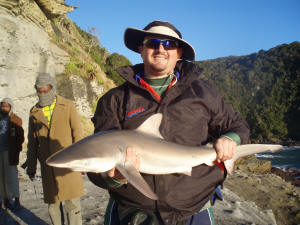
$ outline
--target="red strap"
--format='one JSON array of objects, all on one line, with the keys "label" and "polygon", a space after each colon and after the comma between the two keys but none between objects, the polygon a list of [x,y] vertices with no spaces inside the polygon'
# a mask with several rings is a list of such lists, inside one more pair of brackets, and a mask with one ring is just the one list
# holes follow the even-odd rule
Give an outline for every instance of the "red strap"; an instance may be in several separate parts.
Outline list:
[{"label": "red strap", "polygon": [[176,80],[178,79],[174,78],[173,79],[169,85],[167,89],[167,90],[171,89],[173,85],[178,81]]},{"label": "red strap", "polygon": [[153,88],[146,82],[141,78],[140,79],[140,85],[141,85],[145,88],[156,97],[158,101],[159,101],[163,100],[161,98],[157,93],[158,92],[155,92]]},{"label": "red strap", "polygon": [[224,175],[225,171],[225,167],[223,162],[217,162],[216,160],[212,162],[214,163],[214,164],[218,166],[221,170]]},{"label": "red strap", "polygon": [[[157,100],[161,102],[162,100],[160,96],[161,95],[158,95],[156,91],[145,81],[141,78],[139,78],[139,82],[141,86],[142,86],[155,96]],[[178,79],[174,78],[169,85],[167,89],[167,90],[171,89],[174,84],[175,84],[177,80]]]}]

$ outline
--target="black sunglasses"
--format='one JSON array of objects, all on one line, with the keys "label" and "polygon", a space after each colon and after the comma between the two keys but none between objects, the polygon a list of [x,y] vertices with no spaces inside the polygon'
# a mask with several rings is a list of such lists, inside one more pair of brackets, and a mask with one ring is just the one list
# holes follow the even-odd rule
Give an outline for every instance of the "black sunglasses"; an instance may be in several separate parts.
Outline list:
[{"label": "black sunglasses", "polygon": [[148,40],[144,40],[143,43],[147,48],[156,49],[158,49],[160,45],[161,43],[166,51],[167,50],[168,50],[176,48],[179,46],[177,41],[173,40],[168,40],[152,39],[146,39]]}]

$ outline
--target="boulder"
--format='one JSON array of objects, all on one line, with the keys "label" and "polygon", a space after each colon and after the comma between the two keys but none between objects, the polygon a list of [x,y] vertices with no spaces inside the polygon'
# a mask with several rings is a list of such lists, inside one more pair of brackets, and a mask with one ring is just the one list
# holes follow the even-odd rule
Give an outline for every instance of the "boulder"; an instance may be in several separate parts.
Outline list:
[{"label": "boulder", "polygon": [[271,172],[271,162],[266,160],[260,160],[255,157],[255,155],[250,156],[246,157],[239,159],[236,163],[236,168],[241,170],[255,173],[260,174],[267,173]]}]

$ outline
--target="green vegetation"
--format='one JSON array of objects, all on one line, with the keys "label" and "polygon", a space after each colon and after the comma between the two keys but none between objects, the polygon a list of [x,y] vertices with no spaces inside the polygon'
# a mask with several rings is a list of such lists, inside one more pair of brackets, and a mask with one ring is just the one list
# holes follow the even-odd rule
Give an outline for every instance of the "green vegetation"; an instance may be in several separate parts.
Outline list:
[{"label": "green vegetation", "polygon": [[[69,75],[75,75],[80,76],[87,86],[88,98],[87,100],[92,108],[95,108],[97,100],[100,96],[96,96],[97,94],[90,89],[94,87],[90,81],[93,80],[102,86],[103,90],[102,95],[111,88],[115,87],[115,83],[120,84],[120,77],[115,74],[109,77],[105,74],[106,70],[111,74],[114,73],[112,67],[106,64],[107,58],[110,58],[110,65],[115,65],[119,62],[114,62],[114,57],[110,57],[109,53],[105,48],[101,47],[98,37],[100,32],[95,28],[88,28],[88,32],[83,30],[69,19],[65,16],[60,16],[62,17],[52,19],[52,27],[54,32],[50,33],[52,42],[59,47],[68,53],[70,57],[68,62],[65,66],[63,74],[56,75],[58,82],[58,90],[61,95],[70,99],[73,99],[72,87],[69,81]],[[131,64],[125,57],[121,57],[123,61],[127,60],[127,63]]]},{"label": "green vegetation", "polygon": [[75,73],[76,74],[78,70],[77,64],[73,61],[70,61],[65,67],[65,74],[71,74]]},{"label": "green vegetation", "polygon": [[238,57],[229,57],[197,62],[203,69],[202,78],[209,80],[216,85],[218,89],[227,102],[247,120],[251,129],[251,138],[253,142],[281,142],[300,141],[300,42],[292,42],[294,43],[281,45],[268,51],[260,51],[256,54]]},{"label": "green vegetation", "polygon": [[[121,85],[124,81],[115,70],[118,66],[132,65],[130,61],[124,56],[114,53],[110,55],[106,49],[101,47],[100,42],[97,37],[100,33],[95,27],[89,28],[87,32],[83,30],[74,23],[75,26],[84,41],[82,42],[84,43],[83,47],[85,51],[91,58],[95,63],[97,63],[100,67],[106,74],[109,79],[113,80],[116,85]],[[90,65],[84,64],[84,72],[89,78],[94,76],[95,74],[94,68]],[[102,84],[103,82],[98,79],[99,83]]]},{"label": "green vegetation", "polygon": [[[226,100],[237,111],[248,121],[251,129],[251,136],[252,142],[287,142],[296,141],[300,142],[300,42],[294,42],[294,43],[281,45],[267,51],[260,51],[254,54],[238,57],[229,57],[197,62],[203,69],[202,78],[214,83],[221,94]],[[98,83],[103,85],[106,91],[113,87],[113,83],[108,81],[107,78],[111,79],[115,85],[120,85],[125,81],[116,73],[116,68],[122,66],[131,65],[131,62],[125,57],[116,53],[109,54],[107,50],[101,46],[99,39],[98,41],[99,31],[95,28],[89,28],[87,32],[82,29],[66,17],[52,21],[56,27],[55,32],[52,36],[52,41],[61,48],[68,52],[70,56],[70,61],[65,67],[65,75],[73,74],[81,76],[88,80],[97,79]],[[93,99],[90,104],[94,109],[96,103]],[[62,89],[68,94],[71,90],[66,90],[62,85]]]},{"label": "green vegetation", "polygon": [[64,73],[67,75],[77,75],[81,76],[90,80],[97,79],[99,84],[103,84],[103,80],[99,74],[104,70],[105,61],[108,54],[107,50],[101,47],[99,41],[97,37],[98,31],[94,28],[89,29],[89,32],[84,31],[78,26],[66,17],[62,17],[59,19],[54,19],[53,22],[54,26],[53,27],[55,32],[52,35],[51,40],[62,49],[66,51],[71,57],[69,63],[66,64]]},{"label": "green vegetation", "polygon": [[125,57],[116,53],[114,53],[107,57],[106,61],[105,70],[108,77],[113,80],[116,85],[119,85],[123,83],[124,81],[125,80],[121,77],[119,75],[116,71],[116,68],[123,66],[132,65],[130,61]]}]

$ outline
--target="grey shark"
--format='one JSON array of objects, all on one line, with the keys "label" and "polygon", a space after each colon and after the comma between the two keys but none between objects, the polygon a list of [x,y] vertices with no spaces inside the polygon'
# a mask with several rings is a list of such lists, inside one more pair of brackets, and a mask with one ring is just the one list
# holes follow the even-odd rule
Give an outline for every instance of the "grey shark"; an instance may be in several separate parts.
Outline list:
[{"label": "grey shark", "polygon": [[[119,130],[104,132],[100,132],[85,138],[62,150],[47,158],[47,164],[54,167],[68,168],[75,171],[103,173],[115,167],[126,177],[131,184],[146,196],[152,199],[157,199],[157,195],[153,192],[140,173],[153,174],[161,174],[182,173],[187,175],[191,175],[192,168],[197,165],[204,164],[211,166],[216,158],[216,152],[212,146],[204,146],[194,147],[181,145],[164,140],[159,131],[159,127],[162,119],[162,114],[157,113],[151,116],[140,126],[134,130]],[[234,163],[238,158],[262,152],[269,151],[273,152],[284,147],[280,145],[250,144],[238,146],[234,158],[224,162],[227,173],[232,174],[234,167]],[[138,172],[131,163],[125,161],[126,148],[130,146],[134,148],[137,153],[140,157],[140,168]]]}]

